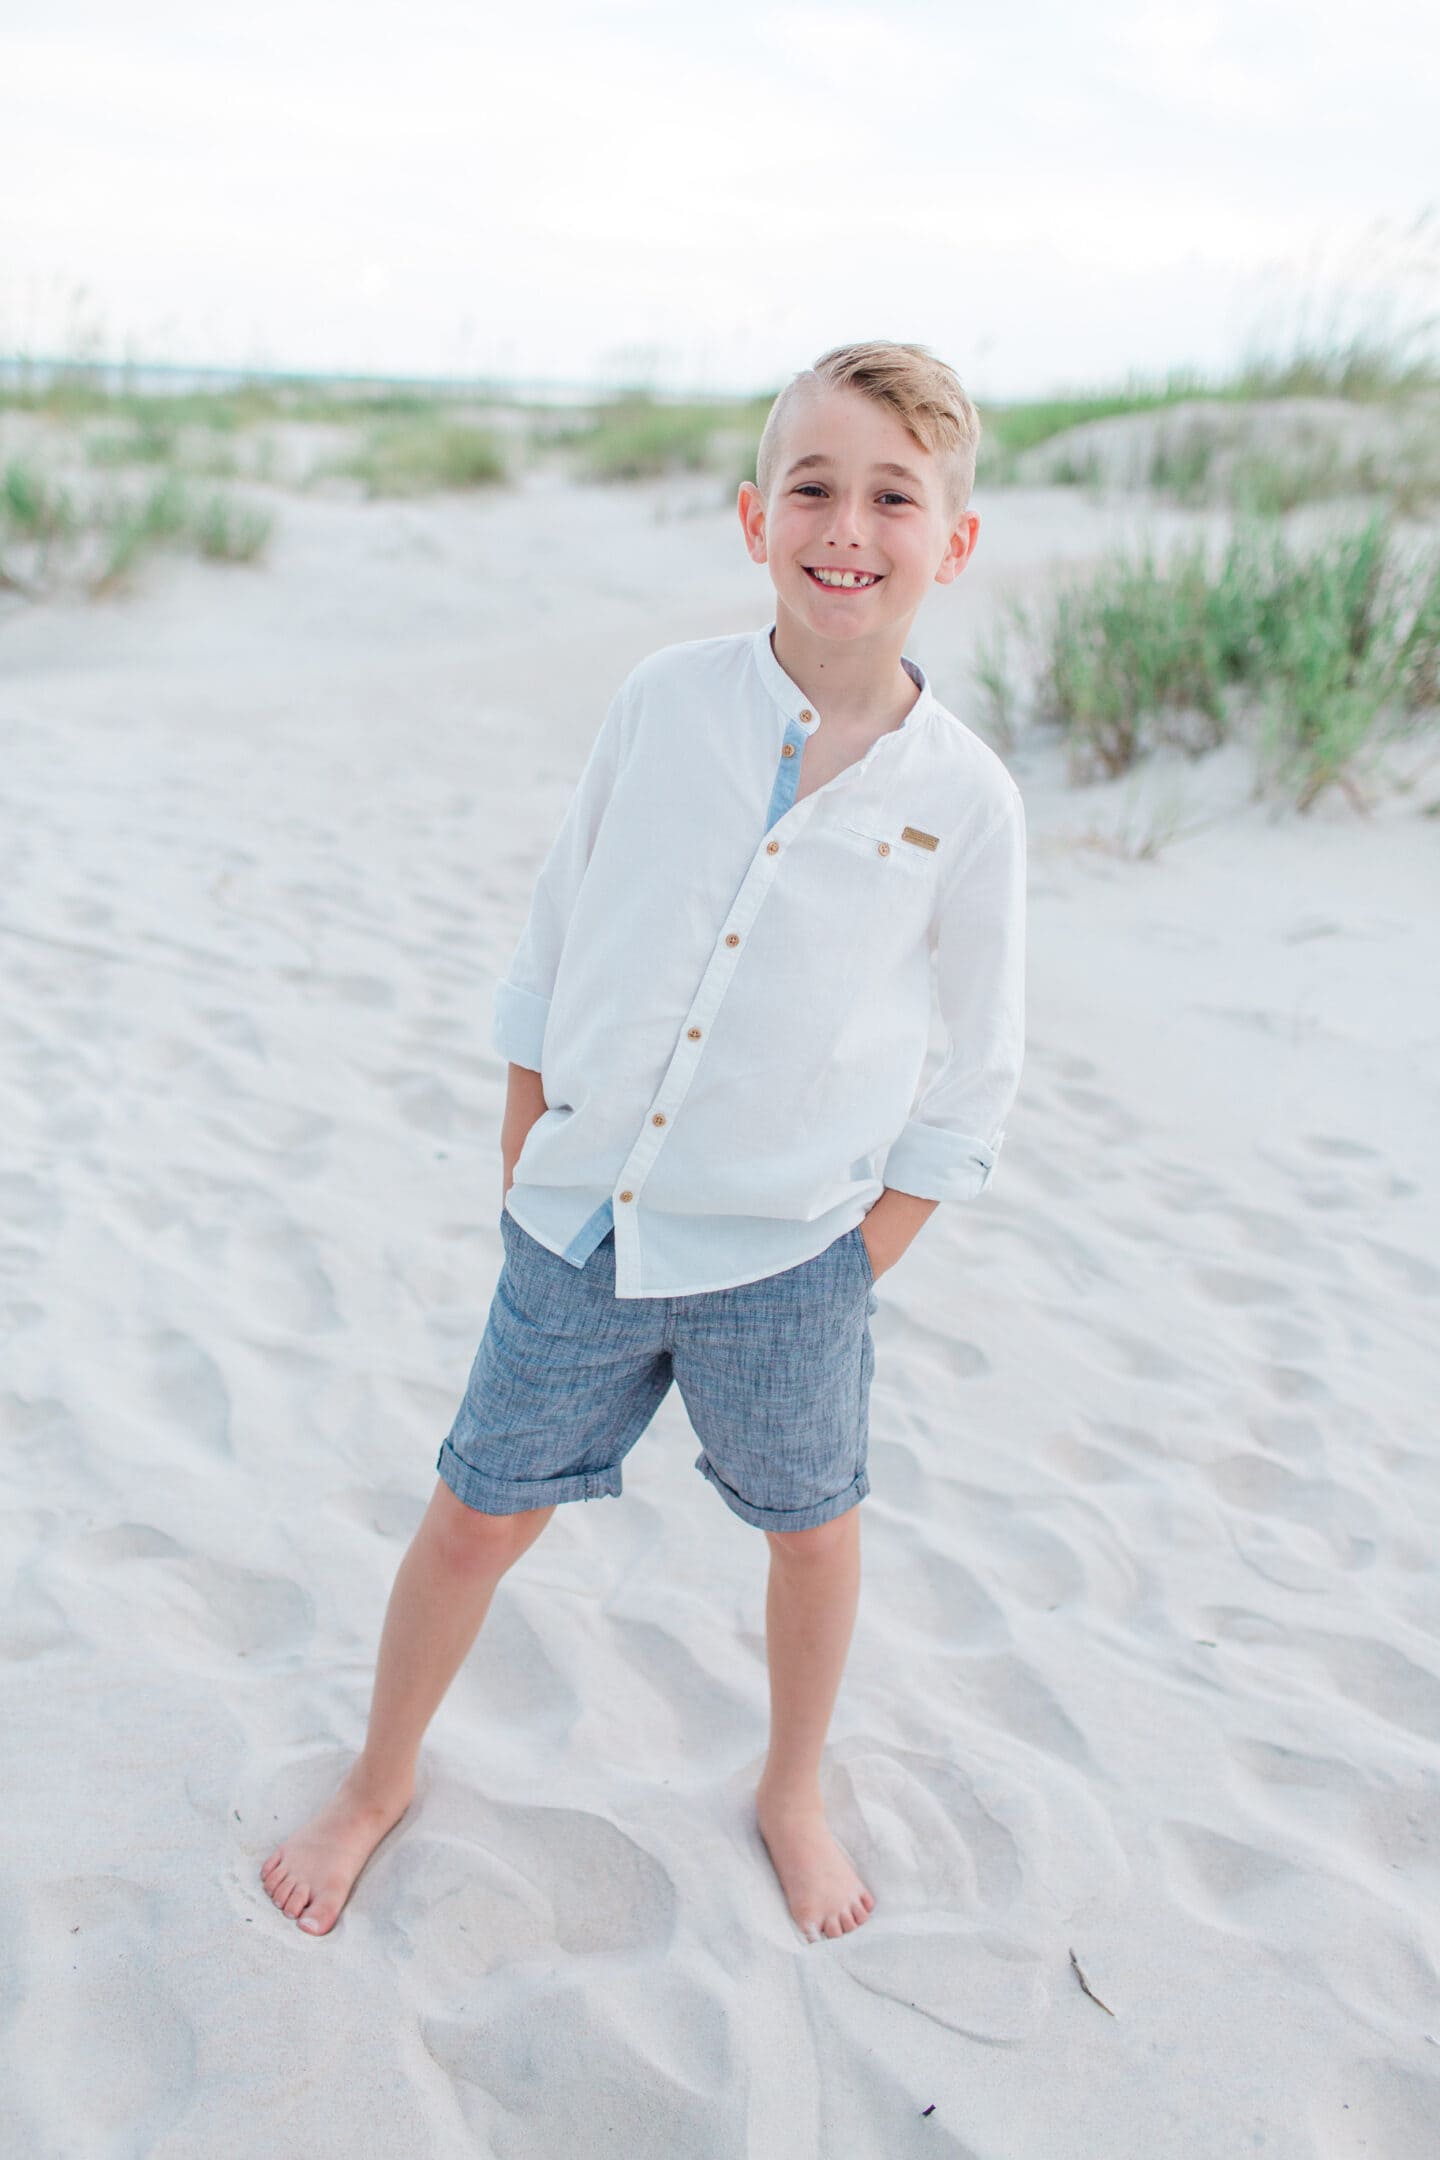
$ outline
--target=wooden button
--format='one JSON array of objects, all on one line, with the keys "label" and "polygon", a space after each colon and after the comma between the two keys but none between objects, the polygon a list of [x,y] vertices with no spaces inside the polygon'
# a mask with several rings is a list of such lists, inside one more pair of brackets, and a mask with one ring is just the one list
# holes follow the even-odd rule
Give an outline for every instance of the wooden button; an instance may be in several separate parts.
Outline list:
[{"label": "wooden button", "polygon": [[767,853],[773,854],[779,851],[779,843],[772,840],[767,845]]},{"label": "wooden button", "polygon": [[795,749],[793,745],[787,743],[782,746],[782,756],[789,758],[795,756]]},{"label": "wooden button", "polygon": [[629,1190],[621,1191],[619,1197],[622,1202],[629,1202],[633,1200],[633,1192]]},{"label": "wooden button", "polygon": [[738,934],[731,933],[726,936],[725,942],[727,946],[732,947],[736,946],[740,941]]},{"label": "wooden button", "polygon": [[657,1126],[662,1126],[667,1122],[664,1114],[660,1113],[656,1113],[652,1115],[652,1123]]},{"label": "wooden button", "polygon": [[877,845],[877,850],[880,855],[885,856],[891,852],[890,844],[881,840]]},{"label": "wooden button", "polygon": [[799,715],[801,722],[808,722],[812,720],[814,716],[810,709],[802,709]]},{"label": "wooden button", "polygon": [[697,1040],[701,1038],[702,1030],[698,1027],[693,1026],[687,1030],[687,1038],[693,1040]]}]

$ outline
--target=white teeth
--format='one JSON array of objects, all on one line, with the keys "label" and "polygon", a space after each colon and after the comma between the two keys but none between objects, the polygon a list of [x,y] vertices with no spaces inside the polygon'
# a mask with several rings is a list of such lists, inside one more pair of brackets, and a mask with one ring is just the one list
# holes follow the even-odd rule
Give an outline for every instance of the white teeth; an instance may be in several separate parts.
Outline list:
[{"label": "white teeth", "polygon": [[811,573],[823,583],[844,587],[857,587],[867,585],[876,581],[874,576],[846,572],[842,573],[820,569],[816,569]]}]

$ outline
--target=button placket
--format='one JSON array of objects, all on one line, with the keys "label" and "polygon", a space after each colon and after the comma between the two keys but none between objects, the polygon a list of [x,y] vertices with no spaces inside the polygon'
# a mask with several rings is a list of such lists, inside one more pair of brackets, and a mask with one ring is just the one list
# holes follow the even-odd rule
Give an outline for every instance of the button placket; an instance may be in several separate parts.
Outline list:
[{"label": "button placket", "polygon": [[623,1182],[615,1193],[614,1215],[618,1266],[628,1278],[632,1263],[638,1264],[638,1243],[632,1253],[631,1240],[638,1240],[638,1220],[633,1210],[692,1081],[703,1051],[693,1047],[705,1041],[705,1030],[720,1005],[733,977],[736,961],[776,873],[782,844],[773,840],[758,850],[729,914],[731,927],[724,931],[701,978],[685,1029],[665,1070],[646,1122],[621,1172]]},{"label": "button placket", "polygon": [[[792,793],[798,782],[797,760],[822,720],[813,708],[793,703],[800,690],[778,667],[767,631],[758,663],[784,725],[767,818],[781,806],[758,843],[755,856],[717,932],[715,945],[701,975],[683,1027],[623,1169],[611,1211],[616,1223],[617,1264],[626,1293],[640,1289],[638,1202],[643,1198],[645,1181],[674,1126],[707,1044],[712,1020],[719,1011],[786,849],[807,827],[822,797],[866,778],[877,752],[893,737],[913,743],[933,704],[926,679],[906,662],[921,695],[899,727],[878,738],[865,755],[799,802]],[[907,851],[892,850],[887,877]],[[888,798],[890,785],[878,791]]]},{"label": "button placket", "polygon": [[[633,1264],[638,1267],[638,1220],[634,1212],[645,1182],[671,1129],[698,1065],[705,1029],[723,1001],[747,935],[763,904],[783,853],[783,842],[771,836],[758,851],[729,911],[729,921],[701,978],[682,1040],[676,1045],[638,1139],[622,1169],[623,1182],[616,1194],[617,1265],[627,1279]],[[803,728],[799,742],[787,740],[781,746],[781,757],[794,760],[820,723],[812,708],[802,708],[792,725]],[[801,808],[809,817],[809,797],[804,805],[792,803],[779,822]]]}]

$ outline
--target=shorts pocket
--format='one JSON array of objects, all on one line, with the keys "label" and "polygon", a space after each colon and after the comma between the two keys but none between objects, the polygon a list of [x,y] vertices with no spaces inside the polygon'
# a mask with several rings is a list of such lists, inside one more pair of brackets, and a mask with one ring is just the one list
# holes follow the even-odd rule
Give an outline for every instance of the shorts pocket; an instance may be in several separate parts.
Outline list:
[{"label": "shorts pocket", "polygon": [[852,1234],[856,1244],[868,1287],[873,1291],[876,1280],[861,1226],[857,1225]]}]

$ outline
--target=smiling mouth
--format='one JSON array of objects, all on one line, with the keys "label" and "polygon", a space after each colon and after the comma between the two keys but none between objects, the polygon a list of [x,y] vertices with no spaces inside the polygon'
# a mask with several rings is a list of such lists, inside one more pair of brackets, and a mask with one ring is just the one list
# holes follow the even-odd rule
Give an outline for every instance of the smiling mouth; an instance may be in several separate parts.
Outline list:
[{"label": "smiling mouth", "polygon": [[824,590],[849,592],[868,590],[881,581],[880,574],[830,571],[823,575],[812,566],[805,566],[807,575]]}]

